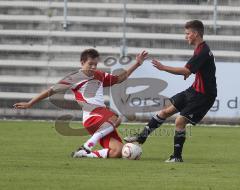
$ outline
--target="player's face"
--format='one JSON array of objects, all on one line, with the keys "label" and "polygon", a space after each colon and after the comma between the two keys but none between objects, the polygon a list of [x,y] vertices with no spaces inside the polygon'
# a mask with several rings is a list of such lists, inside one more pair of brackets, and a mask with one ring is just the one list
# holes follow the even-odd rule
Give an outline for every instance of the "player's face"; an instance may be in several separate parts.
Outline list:
[{"label": "player's face", "polygon": [[190,29],[185,29],[185,38],[188,42],[190,45],[194,45],[197,37],[197,32],[194,31]]},{"label": "player's face", "polygon": [[99,58],[92,58],[88,57],[88,59],[84,62],[82,62],[82,70],[88,75],[92,75],[95,70],[97,69],[97,65],[99,60]]}]

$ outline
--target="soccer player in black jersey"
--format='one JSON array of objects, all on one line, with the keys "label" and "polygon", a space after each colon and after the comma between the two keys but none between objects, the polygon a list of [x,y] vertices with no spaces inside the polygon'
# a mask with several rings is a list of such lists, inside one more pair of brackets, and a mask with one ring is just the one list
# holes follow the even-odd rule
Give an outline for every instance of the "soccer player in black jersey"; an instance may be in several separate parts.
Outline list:
[{"label": "soccer player in black jersey", "polygon": [[192,74],[195,74],[195,80],[193,84],[187,89],[177,94],[170,98],[172,104],[168,107],[164,108],[154,116],[150,120],[141,133],[135,136],[125,137],[125,141],[130,142],[136,142],[143,144],[146,140],[148,136],[151,132],[157,128],[169,117],[178,112],[181,114],[176,117],[175,124],[176,126],[174,140],[174,149],[173,153],[170,157],[166,162],[183,162],[182,155],[182,151],[185,140],[186,133],[185,128],[186,124],[190,123],[194,125],[201,121],[213,104],[217,95],[216,79],[215,75],[216,69],[213,55],[209,47],[203,39],[204,30],[204,26],[202,22],[198,20],[193,20],[185,23],[185,37],[190,45],[194,46],[194,54],[189,60],[184,67],[173,67],[164,65],[160,62],[156,60],[152,60],[152,65],[161,71],[165,71],[177,75],[183,75],[185,80]]}]

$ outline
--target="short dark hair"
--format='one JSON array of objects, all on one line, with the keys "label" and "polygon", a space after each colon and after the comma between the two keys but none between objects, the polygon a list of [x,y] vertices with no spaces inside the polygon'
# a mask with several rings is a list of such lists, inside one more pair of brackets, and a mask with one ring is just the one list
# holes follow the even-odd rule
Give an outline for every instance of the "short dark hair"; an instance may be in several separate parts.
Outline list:
[{"label": "short dark hair", "polygon": [[93,59],[99,57],[100,56],[98,51],[92,48],[84,50],[81,54],[80,61],[82,62],[83,60],[83,62],[87,61],[87,60],[89,57]]},{"label": "short dark hair", "polygon": [[197,32],[198,32],[201,37],[203,37],[204,31],[204,27],[203,23],[199,20],[192,20],[187,22],[186,21],[185,28],[186,29],[192,29]]}]

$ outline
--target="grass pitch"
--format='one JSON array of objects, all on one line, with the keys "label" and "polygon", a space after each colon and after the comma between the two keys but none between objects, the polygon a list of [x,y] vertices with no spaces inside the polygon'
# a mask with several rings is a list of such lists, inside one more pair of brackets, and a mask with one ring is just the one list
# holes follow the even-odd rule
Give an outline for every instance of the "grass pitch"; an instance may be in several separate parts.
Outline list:
[{"label": "grass pitch", "polygon": [[[184,149],[184,163],[163,163],[172,152],[172,137],[171,133],[159,133],[149,138],[147,142],[143,145],[143,154],[141,160],[136,161],[117,159],[73,159],[69,156],[71,152],[85,141],[88,136],[80,137],[69,137],[63,136],[57,133],[52,122],[35,122],[27,121],[23,122],[15,121],[1,121],[0,124],[0,172],[0,189],[5,190],[18,190],[22,189],[26,190],[55,189],[60,190],[91,189],[102,189],[106,190],[119,189],[130,190],[134,189],[183,190],[237,190],[240,186],[240,182],[239,178],[240,174],[240,128],[216,127],[192,127],[187,138]],[[122,125],[119,130],[124,131],[129,128],[135,129],[142,126],[126,126]],[[174,126],[163,126],[162,130],[171,130]],[[74,124],[74,128],[81,124]]]}]

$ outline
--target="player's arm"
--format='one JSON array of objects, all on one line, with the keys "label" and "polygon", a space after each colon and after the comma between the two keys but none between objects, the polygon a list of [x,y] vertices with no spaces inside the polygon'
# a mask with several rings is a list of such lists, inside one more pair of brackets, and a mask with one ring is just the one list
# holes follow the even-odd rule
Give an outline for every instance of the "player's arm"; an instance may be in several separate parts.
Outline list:
[{"label": "player's arm", "polygon": [[56,93],[52,88],[50,88],[46,90],[41,93],[37,96],[31,99],[30,101],[26,102],[20,102],[13,105],[15,107],[13,108],[22,109],[26,109],[31,107],[36,103]]},{"label": "player's arm", "polygon": [[73,78],[72,75],[75,74],[77,73],[75,72],[72,74],[72,73],[65,77],[56,84],[54,85],[48,89],[42,92],[38,95],[30,100],[31,101],[25,102],[20,102],[13,105],[15,107],[13,108],[22,109],[26,109],[31,107],[35,104],[44,99],[53,95],[57,93],[62,93],[66,92],[70,87],[71,89],[71,84],[73,83],[72,78]]},{"label": "player's arm", "polygon": [[154,67],[162,71],[165,71],[172,74],[179,75],[183,75],[185,80],[187,78],[191,75],[191,71],[186,67],[173,67],[164,65],[160,62],[154,59],[153,61],[152,59],[152,63]]},{"label": "player's arm", "polygon": [[118,75],[118,79],[117,83],[120,83],[127,79],[132,73],[133,72],[141,65],[142,65],[143,61],[147,59],[148,55],[148,52],[145,51],[141,52],[142,53],[136,55],[136,63],[129,68],[129,69],[124,71]]}]

